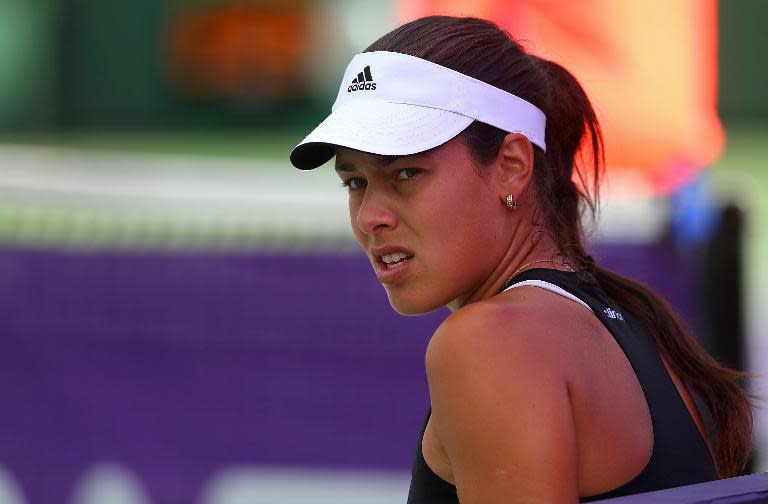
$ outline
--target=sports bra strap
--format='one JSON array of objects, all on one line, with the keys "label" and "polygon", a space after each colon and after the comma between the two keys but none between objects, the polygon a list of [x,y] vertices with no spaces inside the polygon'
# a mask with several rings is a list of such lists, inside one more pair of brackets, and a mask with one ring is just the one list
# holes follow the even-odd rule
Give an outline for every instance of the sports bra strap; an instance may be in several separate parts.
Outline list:
[{"label": "sports bra strap", "polygon": [[567,291],[556,285],[542,280],[533,279],[531,280],[527,280],[516,283],[508,287],[501,291],[502,292],[515,288],[525,286],[534,286],[553,292],[578,303],[582,305],[591,311],[593,311],[589,305],[574,295]]}]

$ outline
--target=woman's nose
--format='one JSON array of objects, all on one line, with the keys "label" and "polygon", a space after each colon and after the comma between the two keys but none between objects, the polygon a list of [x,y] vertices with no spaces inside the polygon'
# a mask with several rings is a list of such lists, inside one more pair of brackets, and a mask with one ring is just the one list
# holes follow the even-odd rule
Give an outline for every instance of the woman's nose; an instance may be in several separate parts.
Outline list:
[{"label": "woman's nose", "polygon": [[367,190],[357,210],[356,221],[358,228],[363,232],[370,234],[374,234],[389,229],[393,229],[397,223],[397,218],[391,203],[385,195],[377,191]]}]

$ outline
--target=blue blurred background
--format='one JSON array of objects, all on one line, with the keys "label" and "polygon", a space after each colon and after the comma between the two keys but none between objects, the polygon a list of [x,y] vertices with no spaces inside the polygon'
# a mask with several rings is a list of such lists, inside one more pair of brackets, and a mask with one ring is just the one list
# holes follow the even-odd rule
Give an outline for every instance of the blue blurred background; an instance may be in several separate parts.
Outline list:
[{"label": "blue blurred background", "polygon": [[[305,174],[289,167],[288,151],[328,112],[348,58],[403,20],[405,1],[102,0],[0,0],[0,504],[297,503],[403,503],[415,444],[428,403],[423,353],[431,333],[447,312],[407,319],[395,315],[349,230],[345,192],[328,166]],[[757,0],[716,4],[717,111],[725,131],[725,146],[713,163],[692,170],[685,159],[676,161],[675,184],[638,192],[644,170],[617,169],[591,240],[594,254],[602,264],[650,283],[675,305],[713,355],[756,374],[748,387],[765,395],[768,360],[767,258],[768,190],[768,70],[761,52],[767,45],[768,3]],[[765,470],[768,435],[766,416],[757,410],[753,471]],[[660,36],[648,26],[649,40]]]}]

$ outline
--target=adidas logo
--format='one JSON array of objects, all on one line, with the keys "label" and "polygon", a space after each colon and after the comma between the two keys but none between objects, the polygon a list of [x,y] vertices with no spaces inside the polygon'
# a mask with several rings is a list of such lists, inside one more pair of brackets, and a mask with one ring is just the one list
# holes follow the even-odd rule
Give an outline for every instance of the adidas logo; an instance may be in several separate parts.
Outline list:
[{"label": "adidas logo", "polygon": [[605,308],[604,312],[609,318],[613,319],[624,320],[623,316],[620,312],[616,311],[611,308]]},{"label": "adidas logo", "polygon": [[371,72],[370,66],[366,66],[363,71],[359,73],[357,77],[353,80],[351,84],[348,88],[348,92],[356,91],[369,90],[376,90],[376,84],[373,80]]}]

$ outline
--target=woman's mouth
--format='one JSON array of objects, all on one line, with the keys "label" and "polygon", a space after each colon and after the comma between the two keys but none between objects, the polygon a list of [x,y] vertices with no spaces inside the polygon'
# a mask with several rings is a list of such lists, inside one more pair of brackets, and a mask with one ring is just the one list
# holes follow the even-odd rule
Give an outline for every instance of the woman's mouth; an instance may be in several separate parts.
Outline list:
[{"label": "woman's mouth", "polygon": [[396,251],[381,255],[376,255],[375,268],[376,274],[380,282],[384,284],[391,284],[398,281],[406,276],[411,267],[414,256],[402,251]]},{"label": "woman's mouth", "polygon": [[381,262],[385,264],[388,269],[392,269],[396,268],[401,265],[406,261],[410,260],[412,256],[408,256],[408,255],[401,252],[391,254],[382,256],[379,258]]}]

